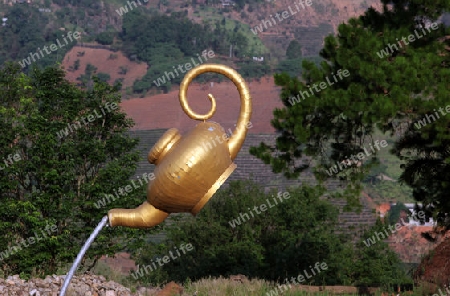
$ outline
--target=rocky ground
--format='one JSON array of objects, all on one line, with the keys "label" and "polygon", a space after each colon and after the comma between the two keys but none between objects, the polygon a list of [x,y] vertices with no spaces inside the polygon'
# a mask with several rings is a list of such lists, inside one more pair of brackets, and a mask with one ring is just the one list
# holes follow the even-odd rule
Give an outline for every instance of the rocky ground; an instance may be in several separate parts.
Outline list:
[{"label": "rocky ground", "polygon": [[[139,288],[133,293],[127,288],[119,284],[112,281],[107,281],[103,276],[91,275],[84,275],[80,276],[74,276],[65,296],[157,296],[182,295],[183,288],[172,282],[166,285],[163,289],[155,288],[147,288],[143,287]],[[47,276],[45,279],[32,279],[28,281],[21,279],[18,274],[4,279],[0,279],[0,296],[58,296],[65,277],[60,275]]]}]

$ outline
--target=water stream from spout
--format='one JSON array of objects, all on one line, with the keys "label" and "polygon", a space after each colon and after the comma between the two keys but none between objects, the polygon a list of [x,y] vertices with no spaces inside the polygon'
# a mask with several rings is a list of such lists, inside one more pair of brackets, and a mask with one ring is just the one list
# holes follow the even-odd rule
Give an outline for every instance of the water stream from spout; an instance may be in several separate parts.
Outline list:
[{"label": "water stream from spout", "polygon": [[101,221],[94,230],[78,254],[78,255],[73,264],[66,277],[62,288],[60,292],[59,296],[64,296],[72,278],[80,263],[84,255],[94,240],[105,225],[107,225],[108,220],[108,216],[104,216]]}]

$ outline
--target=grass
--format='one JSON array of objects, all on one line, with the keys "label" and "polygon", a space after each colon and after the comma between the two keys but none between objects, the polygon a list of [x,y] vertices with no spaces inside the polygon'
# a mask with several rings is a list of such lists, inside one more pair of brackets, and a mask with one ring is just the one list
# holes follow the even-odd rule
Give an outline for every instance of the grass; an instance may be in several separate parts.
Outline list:
[{"label": "grass", "polygon": [[270,287],[268,283],[262,280],[252,280],[247,283],[242,283],[222,278],[207,278],[209,279],[204,279],[191,283],[188,282],[185,286],[185,292],[189,295],[193,295],[196,293],[197,296],[211,296],[234,295],[256,295],[264,295],[264,293],[269,291]]},{"label": "grass", "polygon": [[[264,280],[257,279],[238,281],[234,281],[223,277],[215,278],[209,277],[193,282],[187,280],[184,284],[178,283],[183,286],[184,291],[184,295],[209,296],[260,296],[273,295],[296,296],[323,296],[336,295],[327,291],[319,292],[313,292],[301,291],[294,285],[288,290],[284,289],[282,293],[277,289],[278,294],[269,294],[274,292],[277,287],[275,283]],[[122,273],[120,270],[112,270],[106,263],[98,261],[92,273],[103,276],[107,279],[119,283],[125,287],[129,288],[133,293],[137,290],[138,285],[130,280],[127,274]],[[413,292],[408,295],[424,295],[422,288],[415,288]],[[378,290],[373,296],[381,296],[382,292]],[[338,294],[342,296],[352,295],[356,296],[358,294]],[[152,289],[151,285],[145,285],[141,284],[138,286],[145,286]],[[149,296],[158,294],[149,294]]]}]

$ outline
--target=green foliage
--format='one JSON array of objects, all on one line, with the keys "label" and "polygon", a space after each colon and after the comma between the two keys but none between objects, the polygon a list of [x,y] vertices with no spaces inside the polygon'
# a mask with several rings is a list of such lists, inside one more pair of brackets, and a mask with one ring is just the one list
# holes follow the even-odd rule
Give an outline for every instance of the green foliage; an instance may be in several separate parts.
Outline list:
[{"label": "green foliage", "polygon": [[369,246],[364,243],[368,238],[374,238],[376,232],[384,232],[387,227],[378,219],[375,225],[365,233],[357,244],[356,253],[357,260],[354,261],[354,275],[357,285],[366,286],[380,286],[387,290],[392,290],[392,286],[395,284],[412,284],[412,279],[407,277],[406,273],[402,269],[400,260],[394,251],[392,251],[387,243],[381,240]]},{"label": "green foliage", "polygon": [[298,58],[296,59],[292,59],[284,60],[280,61],[278,66],[276,70],[276,72],[282,72],[286,73],[290,76],[294,77],[298,77],[301,75],[302,71],[302,58]]},{"label": "green foliage", "polygon": [[[30,57],[30,53],[36,53],[41,49],[44,54],[43,56],[39,54],[39,58],[35,58],[37,65],[44,67],[55,64],[55,62],[61,62],[64,56],[73,46],[75,42],[64,43],[62,36],[64,33],[56,30],[46,30],[46,26],[50,20],[48,16],[40,12],[34,7],[27,5],[15,5],[9,10],[6,15],[8,19],[6,26],[2,26],[0,32],[0,60],[0,66],[9,61],[22,61]],[[43,48],[51,44],[55,44],[57,39],[65,45],[54,52],[47,54]],[[30,68],[29,66],[26,70],[27,72]]]},{"label": "green foliage", "polygon": [[110,76],[108,73],[105,73],[101,72],[96,75],[100,81],[107,82],[109,81],[111,77]]},{"label": "green foliage", "polygon": [[80,60],[78,59],[76,60],[75,61],[73,67],[73,68],[75,71],[79,69],[80,65]]},{"label": "green foliage", "polygon": [[[108,210],[95,208],[96,201],[128,183],[128,179],[134,173],[139,156],[133,150],[138,141],[124,134],[133,124],[119,108],[112,110],[89,124],[75,124],[84,116],[102,114],[101,109],[107,103],[119,104],[120,96],[117,89],[95,79],[92,89],[88,91],[78,89],[64,78],[65,74],[61,69],[53,67],[42,70],[35,68],[30,76],[21,73],[19,65],[7,64],[0,72],[0,90],[2,97],[0,132],[0,156],[19,153],[21,159],[0,171],[0,253],[22,243],[23,248],[2,260],[0,267],[5,276],[13,274],[28,276],[32,273],[41,276],[55,273],[58,267],[73,261],[81,246]],[[105,228],[87,252],[87,257],[96,260],[103,254],[113,254],[126,248],[133,249],[140,242],[139,231],[117,228]],[[117,199],[110,207],[133,207],[141,204],[144,188],[131,192],[126,198]],[[21,241],[41,235],[47,225],[55,225],[57,229],[46,238],[25,247]],[[68,129],[68,124],[72,124],[73,132]]]},{"label": "green foliage", "polygon": [[102,32],[96,36],[96,41],[101,44],[104,45],[112,45],[114,40],[114,37],[115,33],[113,32]]},{"label": "green foliage", "polygon": [[293,39],[289,44],[287,50],[286,48],[286,53],[287,59],[297,59],[302,57],[301,45],[300,44],[297,40]]},{"label": "green foliage", "polygon": [[94,24],[100,24],[101,20],[95,23],[91,21],[93,16],[101,16],[103,12],[104,5],[101,1],[97,0],[52,0],[52,2],[63,8],[58,12],[64,16],[59,18],[60,24],[63,25],[67,22],[71,24],[78,25],[84,27],[89,31],[91,30],[93,31],[89,33],[97,33],[96,30],[100,26],[94,26]]},{"label": "green foliage", "polygon": [[[174,72],[176,77],[170,79],[170,84],[179,84],[184,74],[179,70],[179,75],[175,74],[172,67],[189,62],[192,57],[198,62],[198,57],[206,50],[212,50],[216,56],[230,54],[234,57],[243,58],[253,54],[258,45],[248,31],[238,22],[234,22],[222,17],[222,21],[217,20],[213,27],[208,21],[201,25],[194,23],[183,15],[174,14],[170,16],[162,15],[147,15],[139,11],[134,10],[124,16],[123,27],[120,37],[123,42],[122,50],[131,58],[135,57],[140,60],[147,62],[150,66],[146,75],[140,80],[136,81],[132,90],[137,93],[142,93],[158,86],[152,82],[167,72]],[[265,64],[261,65],[244,63],[241,67],[241,74],[245,77],[259,77],[270,73],[270,67]],[[163,83],[162,89],[166,92],[170,90],[169,83]]]},{"label": "green foliage", "polygon": [[[403,203],[399,202],[395,204],[397,205],[392,206],[389,211],[387,216],[389,225],[393,225],[399,222],[400,216],[401,218],[401,213],[404,212],[409,216],[410,213],[408,209]],[[405,222],[409,222],[409,221],[408,217]]]},{"label": "green foliage", "polygon": [[373,184],[365,184],[364,189],[375,201],[380,202],[389,202],[396,201],[406,203],[413,203],[414,199],[412,193],[413,190],[408,186],[399,182],[389,181],[383,181],[377,180],[377,182]]},{"label": "green foliage", "polygon": [[246,62],[238,63],[239,67],[239,72],[243,77],[254,78],[259,78],[266,75],[270,73],[271,70],[269,65],[265,62],[259,62],[250,61]]},{"label": "green foliage", "polygon": [[[275,83],[282,87],[281,96],[284,108],[274,110],[272,124],[280,134],[275,146],[262,145],[251,148],[251,153],[271,165],[274,171],[296,179],[309,166],[295,160],[305,156],[314,157],[316,166],[314,172],[318,180],[337,178],[347,183],[347,199],[355,201],[362,187],[361,182],[372,168],[379,163],[376,155],[366,158],[363,166],[352,166],[341,173],[330,176],[324,172],[331,166],[363,151],[372,142],[376,128],[394,134],[397,130],[392,123],[402,123],[410,126],[410,130],[403,138],[396,141],[395,153],[407,161],[402,180],[414,188],[414,197],[426,205],[430,205],[436,215],[450,212],[450,203],[446,197],[450,182],[449,171],[448,131],[450,115],[417,131],[412,124],[419,118],[423,118],[426,113],[448,104],[449,86],[448,54],[438,54],[444,52],[443,45],[438,39],[450,33],[450,29],[441,25],[435,30],[426,31],[426,36],[409,44],[406,48],[394,52],[388,57],[380,58],[379,51],[384,49],[390,44],[396,44],[399,38],[410,35],[420,25],[424,25],[424,18],[434,21],[445,11],[450,9],[449,1],[439,1],[432,4],[413,1],[406,6],[402,0],[392,1],[393,9],[386,8],[380,13],[371,8],[359,19],[350,19],[348,23],[339,25],[337,36],[328,35],[320,55],[326,60],[318,67],[308,61],[303,61],[303,80],[284,74],[275,75]],[[348,71],[347,78],[343,74],[324,89],[314,90],[303,100],[298,92],[309,91],[311,87],[334,77],[338,71]]]},{"label": "green foliage", "polygon": [[[183,282],[187,279],[195,280],[210,276],[214,277],[244,274],[250,277],[282,282],[286,278],[296,277],[305,270],[310,271],[316,262],[325,262],[329,268],[306,281],[313,285],[330,284],[353,284],[362,280],[368,274],[355,269],[355,264],[362,256],[356,255],[365,251],[353,249],[352,244],[335,234],[338,211],[327,201],[320,198],[324,189],[305,187],[289,190],[290,197],[275,205],[273,199],[278,195],[274,190],[265,194],[260,185],[246,181],[230,182],[228,187],[221,188],[196,217],[184,217],[166,228],[167,240],[161,244],[152,244],[136,256],[136,261],[142,269],[158,257],[168,255],[170,251],[184,243],[193,244],[194,250],[186,253],[140,278],[138,282],[157,284],[172,280]],[[267,210],[259,214],[253,209],[263,204],[267,204]],[[363,262],[370,265],[377,264],[377,258],[372,262],[368,256]],[[382,276],[387,277],[392,273],[381,272]],[[385,266],[389,272],[392,266]],[[241,224],[235,223],[240,218]],[[358,278],[353,274],[359,272]]]},{"label": "green foliage", "polygon": [[[188,277],[192,279],[199,279],[209,275],[213,276],[237,274],[241,273],[257,277],[275,280],[290,274],[297,273],[318,261],[324,262],[338,240],[332,236],[333,223],[336,219],[336,210],[327,203],[318,199],[319,191],[311,188],[291,192],[291,197],[274,207],[259,215],[254,212],[254,218],[249,210],[262,204],[267,204],[267,199],[274,205],[273,197],[278,193],[274,192],[266,194],[259,185],[251,182],[231,182],[229,187],[221,189],[199,214],[196,219],[190,217],[183,219],[181,223],[168,227],[167,231],[168,239],[166,244],[144,250],[137,260],[140,266],[148,265],[155,254],[164,254],[182,243],[192,243],[194,250],[165,265],[149,275],[145,280],[153,282],[168,280],[184,281]],[[241,213],[248,213],[249,220],[233,227],[228,223],[239,217]],[[322,275],[315,280],[322,281],[327,277]],[[322,249],[321,253],[316,251]]]},{"label": "green foliage", "polygon": [[178,59],[182,56],[195,56],[196,53],[200,53],[209,47],[211,33],[206,30],[203,26],[194,23],[184,17],[180,17],[160,15],[149,16],[142,13],[137,10],[133,10],[125,15],[123,21],[123,29],[120,36],[123,41],[124,45],[123,49],[128,56],[135,55],[140,59],[152,65],[158,57],[158,55],[163,56],[167,62]]},{"label": "green foliage", "polygon": [[85,71],[86,72],[75,79],[81,82],[77,85],[85,88],[92,88],[93,82],[93,77],[95,73],[96,75],[97,68],[93,65],[89,63],[86,66]]}]

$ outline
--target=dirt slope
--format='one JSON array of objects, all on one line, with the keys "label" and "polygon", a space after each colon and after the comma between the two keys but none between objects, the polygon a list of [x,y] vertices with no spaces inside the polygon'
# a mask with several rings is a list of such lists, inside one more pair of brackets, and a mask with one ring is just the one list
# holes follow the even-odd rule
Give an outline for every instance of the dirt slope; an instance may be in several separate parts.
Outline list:
[{"label": "dirt slope", "polygon": [[414,275],[416,280],[419,282],[427,282],[435,284],[439,287],[443,287],[444,285],[449,286],[450,282],[450,238],[447,238],[436,247],[430,254],[425,257],[417,269]]},{"label": "dirt slope", "polygon": [[[97,73],[108,73],[112,78],[108,81],[111,85],[116,79],[122,78],[124,79],[122,83],[123,87],[132,86],[135,80],[143,77],[147,70],[147,64],[143,62],[140,63],[132,62],[120,52],[114,52],[106,49],[88,48],[79,46],[75,46],[72,50],[67,53],[62,63],[67,72],[66,77],[69,80],[73,82],[77,82],[76,78],[85,73],[86,65],[91,64],[97,67]],[[75,71],[69,71],[70,66],[73,66],[77,59],[79,59],[80,63],[79,69]],[[125,67],[128,69],[126,74],[119,74],[120,67]],[[84,52],[84,55],[79,54]]]},{"label": "dirt slope", "polygon": [[[167,94],[161,94],[141,99],[139,98],[126,100],[121,103],[121,107],[130,117],[134,119],[136,124],[133,130],[144,130],[177,127],[182,133],[193,128],[198,123],[188,117],[181,108],[178,97],[178,90],[173,90]],[[239,94],[235,86],[230,82],[221,82],[223,83],[205,84],[193,84],[189,87],[187,96],[193,110],[202,114],[207,112],[210,107],[210,103],[207,98],[208,92],[215,96],[217,104],[217,110],[215,115],[210,120],[220,123],[226,130],[234,128],[238,118],[240,105]],[[274,132],[274,128],[270,125],[270,121],[273,117],[273,110],[277,107],[283,107],[279,97],[280,87],[275,86],[272,77],[267,77],[258,82],[247,82],[252,98],[253,110],[251,121],[253,127],[249,129],[249,133],[270,133]]]}]

